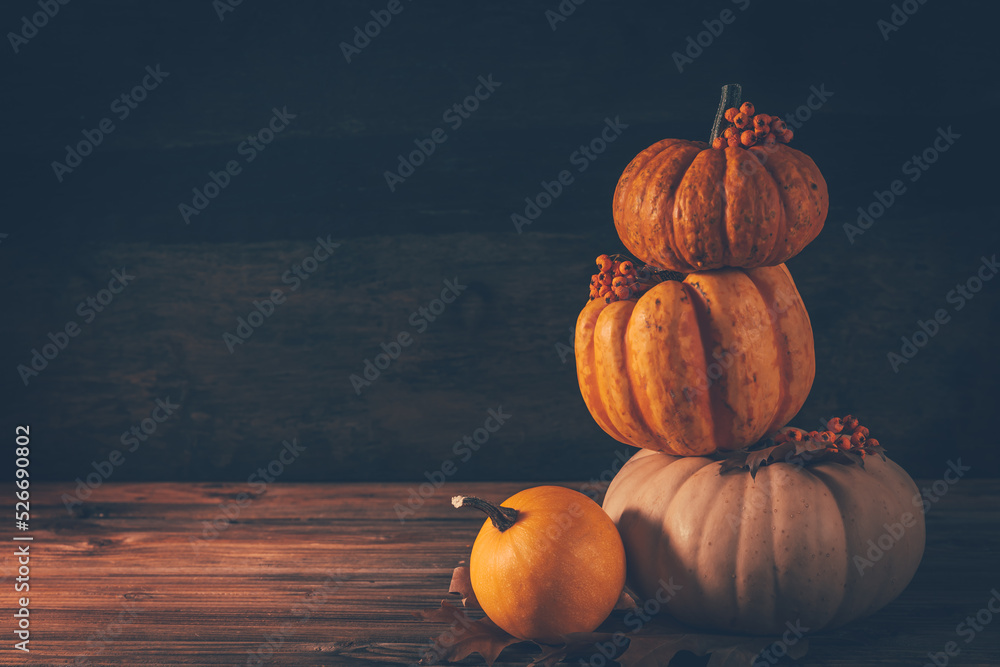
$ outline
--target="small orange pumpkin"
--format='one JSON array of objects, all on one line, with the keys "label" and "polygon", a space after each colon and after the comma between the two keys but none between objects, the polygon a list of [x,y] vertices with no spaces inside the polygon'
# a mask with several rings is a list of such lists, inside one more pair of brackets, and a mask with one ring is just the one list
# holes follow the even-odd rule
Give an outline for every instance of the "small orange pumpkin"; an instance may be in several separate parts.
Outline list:
[{"label": "small orange pumpkin", "polygon": [[544,643],[559,643],[566,634],[593,631],[609,616],[624,587],[626,566],[624,548],[615,524],[591,498],[571,489],[554,486],[542,486],[524,490],[509,498],[499,507],[478,498],[457,496],[452,501],[456,507],[471,506],[484,511],[488,515],[474,543],[470,560],[470,579],[478,602],[491,620],[514,637]]},{"label": "small orange pumpkin", "polygon": [[748,446],[789,421],[805,402],[815,375],[813,336],[808,314],[788,270],[784,265],[745,270],[726,269],[688,275],[683,281],[667,280],[647,289],[637,301],[595,298],[587,303],[577,321],[574,346],[580,390],[591,415],[608,434],[626,444],[678,455],[701,455]]},{"label": "small orange pumpkin", "polygon": [[[757,141],[753,131],[739,133],[748,139],[741,146],[739,138],[727,148],[712,148],[721,114],[709,142],[663,139],[639,153],[624,170],[613,197],[613,214],[618,234],[628,250],[638,258],[654,266],[684,273],[727,267],[754,267],[779,265],[798,253],[821,232],[829,208],[827,184],[812,159],[804,153],[774,141],[751,145]],[[737,100],[728,86],[724,90],[720,110]],[[791,132],[779,134],[783,141],[791,138]]]}]

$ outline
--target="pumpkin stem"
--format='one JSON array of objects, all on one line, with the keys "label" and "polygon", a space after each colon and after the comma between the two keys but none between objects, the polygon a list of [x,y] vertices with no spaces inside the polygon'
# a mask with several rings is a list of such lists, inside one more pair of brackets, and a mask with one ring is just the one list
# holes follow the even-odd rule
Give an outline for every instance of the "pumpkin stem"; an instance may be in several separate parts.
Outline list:
[{"label": "pumpkin stem", "polygon": [[452,500],[453,507],[460,508],[467,505],[486,513],[489,517],[494,527],[502,532],[513,526],[517,519],[519,513],[516,509],[495,505],[478,497],[462,496],[455,496]]},{"label": "pumpkin stem", "polygon": [[739,107],[741,103],[742,89],[740,84],[724,84],[722,88],[721,96],[717,112],[708,143],[711,145],[714,141],[720,135],[725,118],[725,112],[728,108],[735,107]]}]

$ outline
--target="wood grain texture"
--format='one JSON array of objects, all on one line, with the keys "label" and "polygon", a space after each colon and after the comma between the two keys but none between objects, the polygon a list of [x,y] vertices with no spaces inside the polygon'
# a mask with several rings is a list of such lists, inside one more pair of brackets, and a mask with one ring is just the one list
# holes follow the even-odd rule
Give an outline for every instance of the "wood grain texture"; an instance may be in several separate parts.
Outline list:
[{"label": "wood grain texture", "polygon": [[[483,425],[487,410],[502,405],[513,417],[455,476],[466,479],[587,479],[607,466],[615,444],[588,415],[575,374],[571,331],[583,306],[595,255],[618,247],[616,240],[573,234],[516,233],[378,236],[342,239],[342,246],[294,293],[281,276],[313,251],[313,241],[171,245],[125,244],[89,247],[37,261],[27,254],[18,260],[7,297],[12,317],[0,319],[0,357],[8,371],[1,381],[10,422],[31,423],[47,446],[32,455],[48,481],[81,479],[120,445],[120,434],[149,416],[156,399],[169,397],[182,406],[114,472],[114,481],[242,481],[273,458],[283,439],[297,437],[308,449],[281,481],[401,481],[419,479],[451,456],[454,443]],[[795,424],[809,428],[822,416],[859,413],[898,463],[914,476],[939,477],[948,458],[961,456],[976,477],[994,474],[998,453],[992,416],[997,388],[993,282],[896,375],[885,355],[940,305],[954,281],[943,282],[932,264],[922,263],[919,240],[903,239],[884,257],[826,252],[821,238],[788,264],[813,323],[817,380]],[[71,318],[83,331],[25,388],[15,370]],[[286,289],[287,300],[231,355],[221,337],[275,288]],[[111,269],[124,266],[137,277],[90,325],[74,312],[79,302],[107,285]],[[414,341],[359,397],[348,380],[404,330]],[[444,280],[457,278],[469,288],[420,334],[408,319],[440,294]],[[956,280],[972,274],[979,256],[950,257]],[[939,448],[943,433],[955,436],[947,455]]]},{"label": "wood grain texture", "polygon": [[[6,640],[0,649],[0,665],[247,665],[326,665],[411,664],[442,626],[419,621],[414,612],[436,606],[445,595],[453,567],[467,556],[482,520],[476,513],[454,510],[448,500],[455,491],[501,500],[528,485],[523,483],[447,484],[402,524],[392,507],[405,501],[410,487],[402,484],[271,484],[236,513],[231,506],[248,487],[236,484],[105,484],[70,515],[60,500],[68,485],[36,485],[32,499],[31,588],[32,653],[29,660]],[[956,624],[983,608],[1000,581],[996,566],[1000,544],[1000,481],[964,480],[953,486],[929,512],[927,554],[913,582],[900,598],[873,617],[812,638],[810,653],[800,664],[830,667],[862,664],[919,665],[950,641],[957,641],[962,651],[955,664],[987,665],[1000,663],[1000,634],[989,625],[967,645],[955,633]],[[505,650],[499,665],[525,664],[531,658],[522,644]],[[3,587],[12,586],[13,547],[3,550]],[[218,537],[206,539],[205,524],[215,521]]]}]

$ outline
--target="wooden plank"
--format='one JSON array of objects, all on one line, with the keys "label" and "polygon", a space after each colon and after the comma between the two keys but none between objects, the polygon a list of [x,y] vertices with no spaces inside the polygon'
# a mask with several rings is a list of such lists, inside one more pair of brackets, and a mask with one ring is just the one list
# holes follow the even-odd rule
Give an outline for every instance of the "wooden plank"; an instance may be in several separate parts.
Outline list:
[{"label": "wooden plank", "polygon": [[[33,451],[33,462],[48,481],[83,479],[116,449],[125,457],[111,479],[125,481],[200,480],[244,481],[276,457],[285,439],[296,438],[307,449],[281,473],[281,481],[423,481],[447,460],[457,463],[456,479],[589,479],[607,468],[621,446],[601,431],[589,416],[578,389],[570,338],[598,252],[619,247],[611,225],[603,235],[487,233],[348,238],[294,293],[281,276],[312,253],[316,241],[239,244],[114,244],[49,262],[13,258],[21,287],[10,295],[9,308],[19,316],[0,319],[0,336],[16,342],[3,347],[12,371],[71,319],[83,330],[26,388],[12,372],[10,418],[33,425],[45,446]],[[996,442],[989,400],[997,394],[996,373],[978,372],[968,359],[994,360],[993,311],[985,300],[971,303],[913,362],[894,375],[885,358],[916,320],[932,314],[914,294],[938,294],[950,286],[917,259],[925,253],[916,241],[900,238],[893,257],[825,252],[818,241],[789,263],[813,321],[819,371],[809,399],[795,423],[810,426],[821,416],[863,410],[865,421],[901,465],[916,476],[939,477],[950,459],[961,458],[980,477],[996,469],[998,448],[978,444]],[[110,269],[124,267],[137,278],[89,325],[76,315],[76,305],[108,283]],[[231,354],[222,338],[263,299],[280,287],[288,298]],[[404,331],[414,340],[359,396],[349,380]],[[149,418],[157,400],[169,398],[182,406],[133,452],[121,443],[121,434]],[[488,410],[500,407],[513,416],[472,457],[455,453],[454,444],[483,426]],[[441,294],[445,280],[456,279],[468,288],[419,334],[409,317]],[[957,444],[945,454],[938,444],[947,432]],[[974,271],[979,259],[972,253],[961,271]]]},{"label": "wooden plank", "polygon": [[[467,555],[482,519],[476,513],[455,510],[447,500],[451,486],[442,489],[411,519],[401,523],[392,510],[409,488],[403,484],[273,484],[201,546],[192,546],[191,539],[246,487],[236,484],[108,484],[97,489],[91,499],[70,516],[59,499],[67,485],[48,484],[34,488],[31,562],[32,660],[49,665],[72,664],[77,655],[96,665],[245,665],[250,651],[276,665],[329,665],[410,664],[442,626],[419,621],[414,613],[435,606],[447,589],[452,568]],[[1000,552],[1000,480],[966,480],[952,487],[928,515],[928,551],[914,581],[899,599],[872,618],[814,637],[804,665],[923,664],[927,651],[938,651],[955,638],[955,624],[982,608],[997,585],[996,555]],[[962,664],[989,664],[1000,659],[1000,634],[987,630],[962,647]],[[463,491],[500,500],[531,484],[521,483],[463,484]],[[525,664],[530,656],[526,644],[507,649],[500,665]],[[0,664],[22,664],[23,658],[7,644],[0,648]],[[3,555],[4,575],[13,571],[10,549]],[[607,624],[611,629],[622,629],[620,613]]]}]

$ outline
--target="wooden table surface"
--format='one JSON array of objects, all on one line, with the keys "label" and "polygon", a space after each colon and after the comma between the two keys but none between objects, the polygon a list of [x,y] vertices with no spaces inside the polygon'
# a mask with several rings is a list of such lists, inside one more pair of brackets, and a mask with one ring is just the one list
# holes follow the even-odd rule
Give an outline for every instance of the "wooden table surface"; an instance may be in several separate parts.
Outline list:
[{"label": "wooden table surface", "polygon": [[[398,519],[393,506],[406,503],[410,484],[271,484],[265,489],[241,484],[105,483],[70,514],[60,497],[73,485],[47,484],[32,487],[30,535],[30,655],[13,649],[11,614],[16,560],[13,547],[2,550],[6,606],[0,664],[65,665],[358,665],[414,663],[443,626],[418,620],[417,611],[436,607],[446,595],[453,567],[467,557],[482,518],[475,512],[452,509],[450,495],[461,492],[501,500],[527,485],[516,483],[448,484],[429,497],[404,523]],[[1000,665],[1000,622],[985,625],[968,644],[956,634],[956,625],[985,607],[993,589],[1000,589],[1000,480],[961,480],[929,510],[927,551],[916,577],[901,597],[873,617],[812,638],[804,665],[923,665],[952,640],[962,652],[949,660],[951,665]],[[532,658],[528,644],[506,648],[498,665],[526,664]],[[483,664],[476,655],[465,664]]]}]

